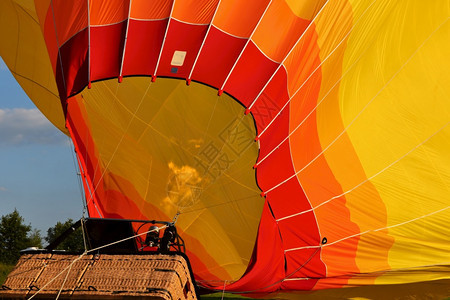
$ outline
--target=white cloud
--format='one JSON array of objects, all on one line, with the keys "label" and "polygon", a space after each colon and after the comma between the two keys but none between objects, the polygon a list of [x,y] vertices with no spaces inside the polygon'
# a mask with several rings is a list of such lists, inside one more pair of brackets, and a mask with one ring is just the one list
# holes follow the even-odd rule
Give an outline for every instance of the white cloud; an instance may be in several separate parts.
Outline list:
[{"label": "white cloud", "polygon": [[0,146],[15,145],[40,144],[48,145],[49,144],[63,144],[67,142],[67,138],[46,119],[38,109],[33,109],[15,108],[13,109],[0,109]]},{"label": "white cloud", "polygon": [[0,186],[0,192],[6,192],[7,190],[8,189],[2,186]]}]

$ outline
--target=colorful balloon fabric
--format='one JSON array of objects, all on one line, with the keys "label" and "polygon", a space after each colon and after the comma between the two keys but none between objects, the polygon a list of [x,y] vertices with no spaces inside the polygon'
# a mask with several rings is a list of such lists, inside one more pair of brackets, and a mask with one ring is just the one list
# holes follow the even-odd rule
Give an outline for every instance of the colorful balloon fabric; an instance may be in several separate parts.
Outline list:
[{"label": "colorful balloon fabric", "polygon": [[87,206],[90,217],[171,221],[178,213],[177,228],[185,243],[198,285],[208,288],[243,293],[263,293],[416,282],[450,278],[450,108],[450,6],[448,1],[334,0],[162,0],[158,1],[136,0],[9,0],[0,2],[0,55],[25,91],[50,121],[72,138],[83,180]]}]

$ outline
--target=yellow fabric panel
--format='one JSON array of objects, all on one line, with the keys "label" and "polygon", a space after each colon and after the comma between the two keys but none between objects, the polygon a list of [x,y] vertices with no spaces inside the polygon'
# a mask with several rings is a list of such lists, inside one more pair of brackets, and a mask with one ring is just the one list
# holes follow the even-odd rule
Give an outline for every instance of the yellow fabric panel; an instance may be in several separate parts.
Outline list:
[{"label": "yellow fabric panel", "polygon": [[[448,196],[450,191],[449,153],[450,149],[450,104],[449,100],[450,91],[449,76],[450,62],[448,58],[450,51],[450,10],[448,1],[423,2],[418,0],[401,2],[380,2],[360,25],[356,26],[348,40],[343,67],[343,76],[339,92],[341,113],[344,126],[364,169],[366,176],[377,190],[386,207],[388,234],[396,239],[389,253],[389,264],[393,271],[450,262],[450,248],[448,240],[450,230],[447,225],[450,215]],[[410,272],[403,277],[405,281],[420,281],[429,278],[418,272]],[[378,284],[400,282],[400,277],[384,275],[377,279]],[[354,7],[371,1],[350,1]],[[351,194],[363,192],[358,189]],[[440,272],[435,279],[444,274]]]},{"label": "yellow fabric panel", "polygon": [[328,2],[327,0],[309,1],[288,0],[284,0],[290,8],[294,14],[301,18],[308,20],[312,20],[317,14],[324,5]]},{"label": "yellow fabric panel", "polygon": [[[140,197],[131,198],[148,218],[157,218],[152,211],[146,211],[146,202],[155,205],[170,219],[180,212],[177,225],[182,231],[200,241],[221,268],[210,267],[213,274],[225,279],[238,279],[246,269],[252,252],[263,203],[252,166],[255,162],[258,152],[257,144],[253,141],[255,130],[252,117],[244,116],[244,108],[228,96],[217,97],[217,91],[201,84],[193,83],[187,87],[184,81],[160,78],[153,84],[149,78],[124,78],[120,84],[113,80],[94,83],[92,89],[81,92],[102,166],[108,173],[117,174],[132,182]],[[127,195],[126,187],[116,186],[119,191]]]},{"label": "yellow fabric panel", "polygon": [[62,131],[67,134],[64,117],[52,69],[35,11],[33,1],[0,1],[0,37],[2,41],[0,44],[0,52],[1,56],[16,79],[30,98],[35,104],[54,125]]},{"label": "yellow fabric panel", "polygon": [[[387,223],[386,209],[382,199],[373,184],[368,179],[350,140],[345,131],[345,126],[341,118],[341,107],[339,83],[347,70],[342,68],[344,55],[346,55],[348,39],[351,32],[365,29],[370,20],[382,18],[377,14],[382,12],[383,3],[361,2],[351,7],[348,3],[336,8],[339,13],[334,14],[335,18],[325,22],[320,18],[316,28],[319,38],[320,58],[321,66],[319,71],[322,75],[321,90],[319,94],[317,108],[317,123],[323,154],[335,177],[338,181],[342,189],[339,193],[332,196],[345,198],[345,207],[349,210],[351,222],[357,225],[358,231],[345,230],[345,239],[357,241],[357,247],[354,259],[359,273],[369,273],[389,269],[388,258],[388,252],[393,242],[393,238],[389,236],[387,230],[373,232],[371,230],[385,227]],[[377,275],[363,278],[359,277],[348,280],[348,284],[372,284]],[[330,201],[324,206],[330,206],[329,211],[334,211],[330,203],[338,201],[330,197],[324,201]],[[354,87],[358,84],[353,82]],[[338,245],[334,247],[342,247]]]},{"label": "yellow fabric panel", "polygon": [[323,61],[333,50],[342,39],[348,32],[352,18],[351,8],[346,1],[330,1],[324,8],[318,16],[313,24],[303,35],[293,50],[283,63],[288,73],[288,89],[291,96],[300,88],[304,89],[303,85],[311,74],[320,74],[321,70],[315,70],[317,66],[313,66],[320,50],[320,57]]},{"label": "yellow fabric panel", "polygon": [[[296,300],[300,299],[305,300],[340,299],[338,300],[346,299],[357,300],[378,299],[382,300],[387,299],[448,299],[448,295],[450,295],[450,280],[437,280],[433,281],[393,285],[371,285],[354,287],[350,287],[338,289],[326,289],[310,292],[312,291],[298,291],[286,293],[281,293],[276,296],[277,299],[287,299]],[[443,271],[438,268],[434,268],[426,271],[431,274]],[[408,272],[402,272],[402,274],[406,274]],[[397,273],[396,276],[401,275]],[[427,278],[423,277],[425,281]]]},{"label": "yellow fabric panel", "polygon": [[[360,271],[355,259],[359,239],[347,239],[348,236],[357,235],[360,229],[349,206],[350,200],[342,195],[343,185],[340,180],[349,176],[348,168],[344,169],[346,174],[335,174],[335,167],[351,165],[354,176],[365,178],[361,168],[353,163],[357,159],[348,140],[344,139],[331,153],[321,154],[342,126],[340,118],[338,93],[332,94],[325,106],[318,104],[339,77],[345,46],[334,53],[332,61],[326,59],[349,30],[352,18],[351,8],[346,1],[335,1],[328,4],[302,39],[285,63],[288,74],[289,91],[291,95],[296,94],[290,101],[290,139],[291,153],[298,179],[302,186],[313,208],[321,236],[327,238],[328,242],[321,250],[321,259],[325,265],[328,279],[318,283],[315,288],[330,288],[345,285],[349,279],[348,274],[354,274]],[[365,220],[366,216],[362,214],[355,217]],[[386,255],[380,254],[382,260],[386,261]],[[373,261],[380,259],[375,255]]]}]

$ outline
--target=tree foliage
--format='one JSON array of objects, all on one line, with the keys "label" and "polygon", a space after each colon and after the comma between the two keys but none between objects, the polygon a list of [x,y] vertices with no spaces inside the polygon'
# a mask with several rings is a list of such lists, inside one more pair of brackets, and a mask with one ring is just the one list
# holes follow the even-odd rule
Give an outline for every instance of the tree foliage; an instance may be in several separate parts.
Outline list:
[{"label": "tree foliage", "polygon": [[[0,217],[0,263],[11,265],[15,264],[20,256],[20,250],[21,250],[31,247],[43,248],[41,234],[39,230],[33,228],[29,225],[25,224],[23,218],[16,209],[11,213]],[[72,233],[55,249],[77,252],[84,250],[83,238],[81,228],[79,228]],[[48,229],[45,241],[49,243],[53,241],[73,225],[73,219],[69,219],[65,222],[59,222],[54,226]]]},{"label": "tree foliage", "polygon": [[0,220],[0,262],[7,264],[14,264],[20,256],[20,251],[29,247],[42,247],[40,232],[35,229],[32,231],[31,225],[24,224],[24,220],[20,215],[16,209],[12,213],[2,216]]},{"label": "tree foliage", "polygon": [[[64,240],[60,243],[56,249],[61,250],[73,251],[74,252],[84,251],[84,245],[82,231],[80,227],[73,232]],[[47,236],[45,238],[46,242],[51,243],[73,225],[73,220],[69,218],[66,222],[62,223],[63,222],[59,222],[54,226],[49,228],[47,232]]]}]

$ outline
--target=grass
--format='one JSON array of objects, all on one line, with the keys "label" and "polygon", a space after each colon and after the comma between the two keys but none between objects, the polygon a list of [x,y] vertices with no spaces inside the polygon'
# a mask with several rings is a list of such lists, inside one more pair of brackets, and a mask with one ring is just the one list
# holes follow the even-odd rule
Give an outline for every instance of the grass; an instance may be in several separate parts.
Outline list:
[{"label": "grass", "polygon": [[1,263],[0,264],[0,285],[3,285],[4,281],[5,282],[7,275],[11,272],[14,267],[14,265],[9,265]]},{"label": "grass", "polygon": [[[222,298],[222,293],[218,292],[218,293],[203,295],[201,297],[202,300],[221,300]],[[226,294],[223,294],[223,299],[231,300],[238,299],[251,299],[249,298],[238,295],[228,293],[224,293]]]}]

